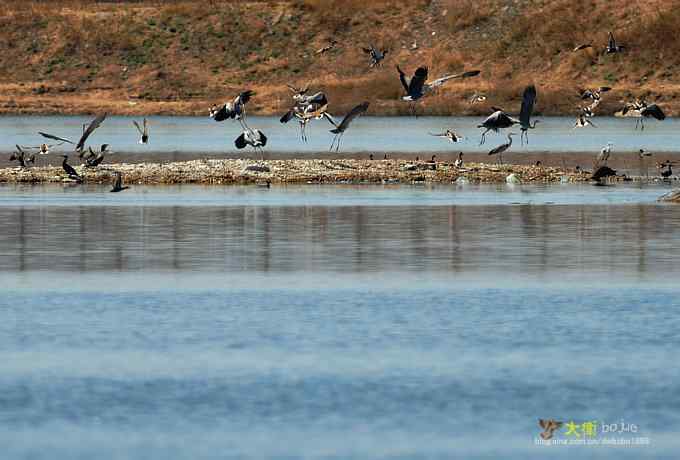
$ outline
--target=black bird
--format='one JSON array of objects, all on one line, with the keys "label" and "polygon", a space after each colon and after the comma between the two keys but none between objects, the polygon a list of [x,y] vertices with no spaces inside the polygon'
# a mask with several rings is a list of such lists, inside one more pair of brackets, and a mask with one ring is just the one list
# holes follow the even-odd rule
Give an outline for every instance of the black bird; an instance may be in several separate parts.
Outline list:
[{"label": "black bird", "polygon": [[666,161],[666,162],[660,165],[661,169],[660,173],[663,178],[666,179],[670,178],[673,174],[672,169],[672,164],[670,161]]},{"label": "black bird", "polygon": [[534,129],[539,121],[535,120],[532,126],[530,122],[531,115],[532,115],[537,93],[535,85],[531,85],[525,88],[523,95],[523,99],[519,118],[521,127],[520,139],[523,146],[525,138],[528,145],[528,129]]},{"label": "black bird", "polygon": [[21,168],[26,168],[28,163],[35,164],[35,154],[33,153],[27,154],[17,143],[16,147],[17,151],[12,153],[8,161],[18,161]]},{"label": "black bird", "polygon": [[148,123],[146,118],[144,118],[143,121],[143,129],[134,119],[133,122],[134,126],[136,127],[139,132],[141,137],[140,138],[139,143],[142,144],[147,144],[149,139]]},{"label": "black bird", "polygon": [[596,170],[591,177],[591,180],[595,181],[599,185],[603,185],[602,180],[608,177],[612,177],[616,176],[616,171],[611,168],[607,166],[599,166]]},{"label": "black bird", "polygon": [[46,138],[59,141],[62,143],[60,144],[56,144],[59,145],[66,143],[75,144],[74,142],[68,139],[57,136],[42,132],[37,133]]},{"label": "black bird", "polygon": [[107,118],[107,113],[103,113],[95,118],[84,131],[77,144],[75,150],[80,153],[81,157],[83,153],[86,140],[103,122]]},{"label": "black bird", "polygon": [[85,155],[84,158],[87,167],[95,167],[101,164],[104,160],[106,154],[112,153],[108,148],[109,144],[102,144],[99,152],[95,153],[90,146],[88,149],[88,154]]},{"label": "black bird", "polygon": [[349,126],[352,120],[357,117],[366,112],[369,106],[369,102],[363,102],[352,109],[343,119],[340,124],[336,125],[335,129],[329,131],[335,135],[329,150],[332,151],[334,144],[336,147],[336,153],[339,149],[340,141],[344,133]]},{"label": "black bird", "polygon": [[122,175],[120,172],[116,172],[116,177],[113,183],[112,188],[109,192],[120,192],[130,188],[127,186],[122,186]]},{"label": "black bird", "polygon": [[388,49],[379,50],[381,49],[376,48],[372,45],[368,48],[362,48],[363,52],[368,54],[370,59],[369,66],[374,67],[379,66],[384,59],[386,54],[388,53]]},{"label": "black bird", "polygon": [[64,160],[63,161],[62,166],[65,172],[68,174],[69,178],[70,178],[78,182],[82,182],[83,178],[79,175],[73,167],[67,163],[68,159],[68,155],[63,155]]}]

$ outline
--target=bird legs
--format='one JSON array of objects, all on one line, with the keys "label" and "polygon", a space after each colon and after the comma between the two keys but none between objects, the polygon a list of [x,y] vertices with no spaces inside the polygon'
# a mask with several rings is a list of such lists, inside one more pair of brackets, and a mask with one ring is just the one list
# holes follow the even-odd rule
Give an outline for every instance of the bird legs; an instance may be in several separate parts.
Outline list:
[{"label": "bird legs", "polygon": [[487,128],[482,134],[481,137],[479,145],[483,145],[485,142],[485,137],[488,132],[492,130]]},{"label": "bird legs", "polygon": [[641,131],[644,131],[644,121],[642,117],[641,117],[637,119],[636,122],[635,130],[637,130],[638,126],[639,124],[641,128]]},{"label": "bird legs", "polygon": [[339,152],[340,141],[342,137],[343,133],[344,132],[340,132],[336,134],[335,135],[331,145],[329,151],[333,151],[333,147],[335,144],[335,152]]}]

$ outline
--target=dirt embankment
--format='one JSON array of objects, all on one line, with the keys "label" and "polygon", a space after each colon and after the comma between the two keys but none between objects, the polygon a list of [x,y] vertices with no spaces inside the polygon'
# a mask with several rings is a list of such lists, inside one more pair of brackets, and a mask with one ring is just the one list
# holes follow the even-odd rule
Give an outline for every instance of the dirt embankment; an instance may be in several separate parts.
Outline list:
[{"label": "dirt embankment", "polygon": [[[205,114],[208,106],[248,87],[258,92],[250,107],[251,113],[268,114],[284,112],[290,102],[286,83],[328,92],[333,113],[341,113],[361,100],[371,101],[370,114],[408,114],[408,106],[397,99],[403,93],[394,67],[397,63],[410,74],[418,65],[428,65],[431,78],[462,70],[481,69],[480,77],[460,82],[453,81],[420,105],[425,114],[484,114],[494,105],[518,112],[522,88],[532,82],[539,88],[538,114],[573,114],[578,101],[576,90],[580,87],[612,86],[600,107],[600,114],[613,113],[625,99],[641,96],[660,103],[670,115],[680,111],[680,76],[675,71],[680,63],[680,40],[674,39],[680,29],[680,0],[643,0],[619,2],[614,9],[607,0],[421,0],[409,1],[309,0],[258,2],[209,0],[205,2],[171,1],[92,2],[83,0],[56,0],[48,2],[5,0],[0,7],[0,113],[90,113],[104,110],[118,114]],[[382,66],[371,69],[361,48],[372,43],[390,50]],[[610,29],[627,51],[607,56],[602,53]],[[484,93],[488,100],[472,105],[467,102],[474,93]],[[592,42],[593,48],[573,53],[574,46]],[[316,51],[335,41],[333,48],[321,54]]]}]

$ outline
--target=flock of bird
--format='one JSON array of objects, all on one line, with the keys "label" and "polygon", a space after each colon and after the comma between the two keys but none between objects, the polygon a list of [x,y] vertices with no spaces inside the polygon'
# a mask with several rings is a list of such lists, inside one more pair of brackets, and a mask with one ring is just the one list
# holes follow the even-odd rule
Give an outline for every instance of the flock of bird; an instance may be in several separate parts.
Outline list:
[{"label": "flock of bird", "polygon": [[[342,137],[353,120],[368,110],[369,102],[362,102],[353,107],[339,123],[329,112],[329,99],[323,91],[310,93],[309,87],[297,88],[289,85],[292,95],[291,108],[279,119],[282,124],[297,120],[301,142],[308,142],[307,129],[312,120],[326,119],[331,125],[330,132],[334,135],[329,150],[339,152]],[[106,113],[98,116],[88,125],[84,125],[82,135],[77,142],[58,136],[42,132],[37,133],[45,138],[57,142],[53,144],[44,143],[34,147],[17,146],[9,160],[18,162],[22,168],[35,161],[35,151],[46,155],[54,145],[72,144],[86,167],[97,167],[103,162],[106,155],[112,153],[108,144],[102,144],[96,153],[91,147],[85,148],[87,138],[105,121]],[[483,129],[479,145],[483,145],[489,132],[499,133],[503,130],[519,126],[521,144],[529,142],[529,130],[536,129],[539,120],[531,120],[537,98],[537,87],[529,84],[524,90],[518,118],[501,108],[492,106],[492,112],[477,127]],[[210,117],[217,122],[236,119],[243,130],[233,142],[238,150],[249,146],[261,152],[267,144],[268,137],[259,129],[250,127],[247,122],[246,107],[256,93],[247,89],[221,105],[213,105],[209,111]],[[396,68],[404,93],[400,100],[409,103],[410,114],[417,115],[417,103],[451,80],[471,78],[480,75],[479,69],[444,76],[430,81],[427,66],[419,66],[410,78],[397,64]],[[612,88],[603,86],[598,88],[580,90],[579,95],[584,104],[579,107],[573,129],[590,127],[597,128],[592,120],[603,97]],[[636,118],[635,129],[644,130],[644,118],[664,120],[666,116],[658,104],[649,104],[643,99],[637,99],[626,104],[615,116]],[[600,153],[594,163],[592,178],[598,182],[607,177],[616,175],[616,171],[607,166],[612,146],[610,142]],[[369,56],[369,67],[380,66],[389,51],[371,46],[362,50]],[[487,154],[497,156],[502,164],[502,154],[511,148],[516,132],[509,132],[506,142],[490,150]],[[136,121],[132,121],[140,136],[139,142],[146,145],[149,141],[149,126],[145,117],[141,125]],[[606,55],[625,51],[625,46],[618,44],[610,32],[608,42],[603,51]],[[465,139],[450,128],[442,133],[429,133],[455,144]],[[82,182],[82,178],[68,162],[68,155],[64,155],[63,168],[71,179]],[[669,177],[672,173],[672,163],[667,162],[660,165],[662,177]],[[117,173],[112,193],[124,190],[121,174]],[[468,101],[472,104],[485,101],[488,97],[476,92]],[[323,53],[334,47],[336,43],[332,41],[316,53]],[[577,46],[573,51],[577,52],[594,46],[590,43]],[[458,161],[462,166],[462,155],[459,155]],[[648,155],[641,150],[641,158]]]}]

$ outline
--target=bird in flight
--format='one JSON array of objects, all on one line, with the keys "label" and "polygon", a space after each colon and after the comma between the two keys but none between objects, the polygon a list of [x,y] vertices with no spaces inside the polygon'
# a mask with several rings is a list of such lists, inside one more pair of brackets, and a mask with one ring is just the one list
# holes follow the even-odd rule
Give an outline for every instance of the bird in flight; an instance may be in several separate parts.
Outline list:
[{"label": "bird in flight", "polygon": [[367,48],[362,48],[363,52],[369,54],[369,67],[374,67],[379,66],[384,59],[386,54],[388,53],[388,49],[381,49],[375,48],[372,44]]},{"label": "bird in flight", "polygon": [[617,44],[617,43],[612,32],[609,32],[609,36],[607,45],[605,48],[605,54],[608,54],[619,53],[625,50],[625,46]]},{"label": "bird in flight", "polygon": [[649,104],[643,99],[639,99],[625,104],[623,108],[615,113],[614,115],[618,117],[632,117],[636,118],[635,130],[640,125],[642,130],[644,130],[644,118],[654,118],[660,121],[664,120],[666,116],[661,107],[656,104]]},{"label": "bird in flight", "polygon": [[457,74],[447,75],[432,81],[428,82],[428,68],[424,66],[418,67],[412,77],[408,81],[405,74],[397,64],[396,68],[399,74],[399,78],[406,93],[401,99],[405,101],[414,102],[433,92],[436,89],[452,79],[460,79],[472,77],[479,75],[480,71],[478,70],[469,71]]},{"label": "bird in flight", "polygon": [[245,127],[242,133],[237,137],[235,141],[235,145],[238,149],[242,149],[249,145],[257,150],[262,151],[262,147],[266,146],[267,138],[261,130],[257,129],[253,129]]},{"label": "bird in flight", "polygon": [[535,129],[536,125],[539,121],[535,119],[532,126],[530,119],[533,112],[533,108],[536,100],[537,93],[535,85],[531,85],[526,87],[524,93],[519,117],[521,128],[520,141],[521,139],[522,146],[525,138],[528,145],[528,129]]},{"label": "bird in flight", "polygon": [[29,153],[22,149],[22,147],[17,144],[16,147],[16,151],[11,154],[9,161],[17,161],[21,168],[26,168],[28,163],[35,164],[35,153]]},{"label": "bird in flight", "polygon": [[335,144],[336,153],[339,149],[341,139],[344,133],[348,128],[352,120],[366,112],[369,106],[369,102],[364,102],[351,109],[350,111],[343,119],[334,129],[329,131],[335,135],[329,150],[332,151]]},{"label": "bird in flight", "polygon": [[122,186],[122,174],[119,172],[115,172],[116,175],[113,183],[110,192],[120,192],[130,188],[127,186]]},{"label": "bird in flight", "polygon": [[145,117],[143,121],[142,127],[138,124],[136,120],[133,120],[133,123],[140,135],[140,138],[139,143],[142,144],[147,144],[149,140],[149,134],[147,118]]},{"label": "bird in flight", "polygon": [[219,122],[229,119],[236,119],[245,129],[247,125],[245,121],[246,113],[245,108],[250,99],[255,93],[251,90],[247,90],[240,93],[230,101],[226,102],[220,107],[213,105],[210,109],[209,113],[211,118],[218,122]]},{"label": "bird in flight", "polygon": [[449,140],[449,142],[454,143],[458,142],[464,139],[464,137],[456,133],[453,130],[447,129],[442,133],[428,133],[429,135],[437,137],[444,138]]},{"label": "bird in flight", "polygon": [[[56,140],[62,143],[68,143],[76,145],[75,151],[79,153],[81,158],[82,158],[86,141],[91,134],[99,127],[107,117],[107,113],[103,113],[97,117],[88,124],[83,125],[83,132],[77,143],[65,138],[42,132],[37,132],[42,136],[49,139]],[[49,153],[47,148],[43,153],[43,149],[41,147],[41,154],[45,154]],[[43,146],[51,147],[51,145],[43,144]],[[61,145],[60,143],[55,145]]]}]

